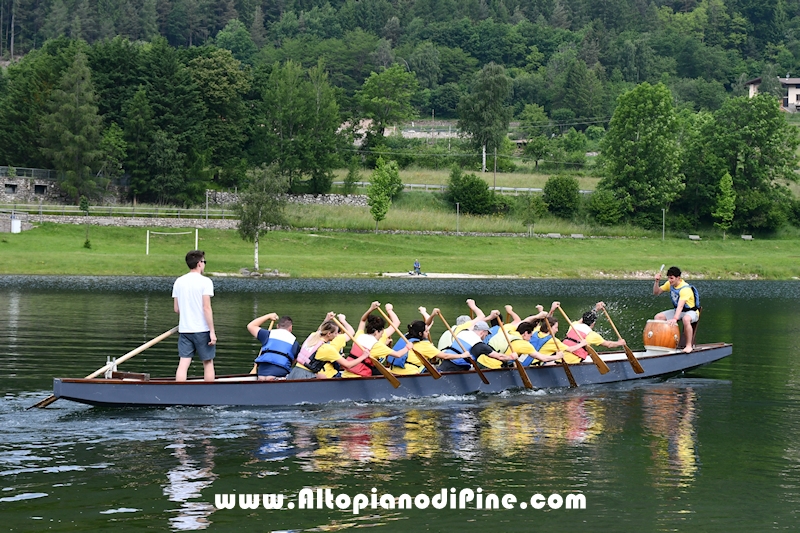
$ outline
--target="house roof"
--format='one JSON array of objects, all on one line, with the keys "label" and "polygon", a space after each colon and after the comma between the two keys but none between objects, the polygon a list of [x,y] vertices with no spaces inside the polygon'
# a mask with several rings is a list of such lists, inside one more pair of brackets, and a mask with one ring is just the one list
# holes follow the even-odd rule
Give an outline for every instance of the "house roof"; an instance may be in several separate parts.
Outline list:
[{"label": "house roof", "polygon": [[746,86],[751,85],[758,85],[762,82],[762,78],[760,77],[749,80],[743,84]]},{"label": "house roof", "polygon": [[800,78],[790,78],[786,77],[788,78],[779,78],[780,81],[782,85],[800,85]]}]

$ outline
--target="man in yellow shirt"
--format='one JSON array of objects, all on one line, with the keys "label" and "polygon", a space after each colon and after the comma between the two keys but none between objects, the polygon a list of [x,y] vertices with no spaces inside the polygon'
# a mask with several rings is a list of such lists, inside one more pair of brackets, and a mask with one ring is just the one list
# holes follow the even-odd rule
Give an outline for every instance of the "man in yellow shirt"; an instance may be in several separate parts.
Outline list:
[{"label": "man in yellow shirt", "polygon": [[681,270],[676,266],[671,266],[667,272],[667,282],[660,286],[661,272],[655,275],[653,294],[658,295],[669,292],[674,309],[659,313],[653,317],[657,320],[666,320],[671,325],[675,325],[679,319],[683,323],[686,342],[684,352],[688,353],[693,350],[693,324],[699,320],[699,295],[695,287],[685,282],[681,277]]}]

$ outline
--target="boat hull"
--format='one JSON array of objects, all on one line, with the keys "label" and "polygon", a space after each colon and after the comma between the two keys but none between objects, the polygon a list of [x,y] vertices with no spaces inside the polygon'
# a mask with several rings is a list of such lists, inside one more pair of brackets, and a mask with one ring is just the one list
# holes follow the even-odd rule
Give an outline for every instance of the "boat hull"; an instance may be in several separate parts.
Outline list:
[{"label": "boat hull", "polygon": [[[258,381],[249,375],[222,377],[213,383],[196,380],[179,382],[169,379],[156,379],[147,381],[112,379],[86,379],[54,378],[54,393],[56,397],[96,406],[135,406],[148,407],[225,405],[248,406],[283,406],[351,401],[375,401],[443,395],[460,395],[478,393],[498,393],[505,390],[524,387],[518,372],[515,368],[483,370],[490,384],[484,384],[475,372],[444,373],[437,381],[429,375],[397,376],[401,386],[396,389],[382,376],[351,379],[329,379]],[[731,354],[733,345],[727,344],[700,345],[693,353],[671,352],[635,352],[645,372],[637,375],[623,353],[601,354],[611,370],[603,376],[594,364],[586,362],[569,366],[578,386],[610,383],[672,375],[712,363]],[[543,389],[569,387],[569,382],[562,366],[528,367],[527,372],[534,387]]]}]

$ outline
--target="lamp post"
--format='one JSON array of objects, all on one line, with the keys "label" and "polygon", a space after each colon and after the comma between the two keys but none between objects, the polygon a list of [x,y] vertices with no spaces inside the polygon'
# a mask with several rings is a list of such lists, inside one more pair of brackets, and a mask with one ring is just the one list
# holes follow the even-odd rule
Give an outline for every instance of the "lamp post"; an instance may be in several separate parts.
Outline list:
[{"label": "lamp post", "polygon": [[460,209],[460,205],[457,201],[457,236],[459,236],[459,227]]},{"label": "lamp post", "polygon": [[666,240],[665,239],[665,209],[662,208],[662,241]]}]

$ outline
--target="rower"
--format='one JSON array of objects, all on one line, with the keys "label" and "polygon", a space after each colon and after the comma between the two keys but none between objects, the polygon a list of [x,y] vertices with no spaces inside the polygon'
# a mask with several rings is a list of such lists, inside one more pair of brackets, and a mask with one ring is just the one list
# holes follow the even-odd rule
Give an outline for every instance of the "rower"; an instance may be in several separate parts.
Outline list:
[{"label": "rower", "polygon": [[[295,337],[292,333],[293,321],[289,316],[278,317],[277,313],[268,313],[251,321],[247,326],[248,331],[263,344],[255,361],[258,366],[257,372],[259,381],[268,381],[288,375],[300,349]],[[267,330],[259,327],[268,320],[277,321],[277,330]]]},{"label": "rower", "polygon": [[[569,364],[581,362],[581,359],[571,355],[574,351],[584,347],[587,344],[585,340],[577,344],[570,346],[567,345],[554,336],[558,331],[558,320],[554,317],[545,317],[541,319],[538,332],[532,335],[529,341],[540,354],[549,356],[554,354],[559,356],[558,359],[563,359]],[[552,331],[553,335],[548,332]],[[549,328],[545,321],[549,324]]]},{"label": "rower", "polygon": [[[605,303],[601,301],[596,304],[592,310],[585,312],[580,320],[572,323],[563,342],[566,346],[575,346],[585,340],[587,344],[594,346],[602,346],[608,348],[614,348],[626,345],[625,340],[621,338],[616,341],[605,340],[600,334],[593,330],[595,324],[597,319],[597,312],[605,307]],[[582,347],[575,350],[572,354],[567,356],[566,362],[572,364],[580,362],[586,359],[588,353],[586,349]],[[572,356],[577,356],[578,360]]]},{"label": "rower", "polygon": [[[392,304],[388,303],[384,306],[392,322],[387,328],[386,321],[380,316],[369,314],[379,307],[380,303],[376,301],[372,303],[369,309],[362,318],[359,329],[354,336],[356,344],[350,354],[360,353],[359,346],[371,353],[371,357],[386,365],[386,358],[390,356],[398,358],[403,357],[409,350],[408,346],[393,351],[388,345],[389,337],[400,325],[400,320],[394,312]],[[363,377],[363,375],[354,368],[343,372],[341,377]]]},{"label": "rower", "polygon": [[451,345],[443,350],[439,356],[443,361],[438,368],[441,372],[452,371],[462,371],[471,369],[471,364],[465,357],[471,357],[477,360],[482,354],[503,361],[510,361],[514,358],[497,352],[483,341],[491,332],[488,323],[483,320],[476,320],[472,329],[459,332]]},{"label": "rower", "polygon": [[[340,368],[348,369],[360,363],[371,355],[367,349],[360,356],[354,359],[346,359],[341,352],[348,340],[347,335],[339,331],[339,327],[332,319],[334,313],[328,313],[328,319],[322,323],[318,330],[310,335],[303,344],[297,358],[297,363],[286,379],[291,380],[340,377]],[[340,323],[352,334],[352,327],[347,323],[345,315],[339,313],[337,317]]]},{"label": "rower", "polygon": [[534,331],[533,323],[523,321],[516,327],[505,325],[510,343],[506,342],[506,336],[501,333],[493,336],[488,343],[495,351],[505,355],[508,359],[501,359],[485,355],[479,355],[478,362],[482,368],[499,368],[504,365],[504,361],[512,361],[514,357],[509,357],[513,353],[517,355],[520,362],[525,366],[530,366],[534,361],[547,362],[559,360],[562,356],[556,355],[543,355],[534,348],[530,341]]},{"label": "rower", "polygon": [[456,325],[453,332],[446,330],[440,337],[437,346],[439,350],[444,350],[453,344],[453,333],[457,334],[462,331],[471,330],[477,321],[481,321],[489,322],[500,315],[499,311],[493,309],[488,316],[476,305],[474,299],[467,299],[466,303],[474,315],[474,320],[467,315],[457,316]]}]

